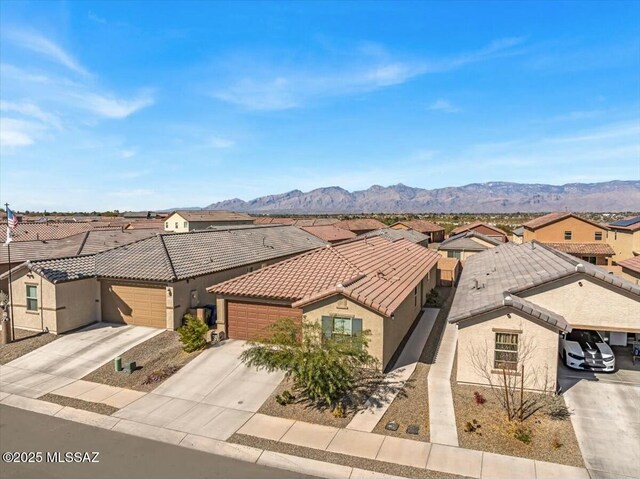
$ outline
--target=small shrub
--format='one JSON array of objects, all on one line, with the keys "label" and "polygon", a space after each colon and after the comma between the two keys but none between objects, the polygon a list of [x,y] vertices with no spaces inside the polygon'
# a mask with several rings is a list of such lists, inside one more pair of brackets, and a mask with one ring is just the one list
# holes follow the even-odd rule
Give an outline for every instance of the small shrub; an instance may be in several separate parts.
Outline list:
[{"label": "small shrub", "polygon": [[189,353],[206,348],[206,339],[205,337],[209,327],[203,322],[190,315],[185,315],[185,324],[178,329],[178,332],[180,337],[180,341],[183,345],[183,350],[188,353]]},{"label": "small shrub", "polygon": [[280,394],[276,395],[275,399],[278,404],[282,406],[285,406],[292,403],[295,399],[295,397],[289,390],[285,390]]},{"label": "small shrub", "polygon": [[514,437],[518,440],[526,444],[530,443],[532,439],[532,431],[529,429],[521,425],[520,425],[515,428],[514,433]]},{"label": "small shrub", "polygon": [[472,433],[476,432],[482,427],[476,419],[474,419],[471,421],[466,422],[464,429],[465,432]]},{"label": "small shrub", "polygon": [[344,418],[346,414],[345,409],[342,403],[337,403],[332,412],[333,416],[337,418]]},{"label": "small shrub", "polygon": [[563,443],[555,436],[552,442],[552,446],[554,449],[558,449],[563,446]]},{"label": "small shrub", "polygon": [[474,391],[474,399],[477,405],[481,405],[485,404],[486,400],[486,398],[480,393],[476,391],[475,393]]},{"label": "small shrub", "polygon": [[437,291],[434,287],[428,294],[425,303],[427,306],[434,307],[438,307],[439,305],[439,296]]},{"label": "small shrub", "polygon": [[149,374],[143,382],[145,385],[157,383],[163,381],[172,375],[180,369],[179,367],[174,365],[170,365],[158,370],[156,370]]}]

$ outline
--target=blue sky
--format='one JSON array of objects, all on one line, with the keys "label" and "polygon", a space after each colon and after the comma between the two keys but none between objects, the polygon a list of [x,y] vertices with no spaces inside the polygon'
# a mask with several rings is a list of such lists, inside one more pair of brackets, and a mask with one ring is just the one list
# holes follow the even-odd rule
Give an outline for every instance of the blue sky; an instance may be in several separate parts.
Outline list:
[{"label": "blue sky", "polygon": [[489,181],[558,183],[640,179],[640,3],[593,2],[497,3],[468,2],[217,3],[121,2],[8,2],[3,2],[0,29],[1,200],[20,210],[83,210],[168,208],[178,206],[203,206],[215,201],[336,185],[351,190],[398,183],[430,188]]}]

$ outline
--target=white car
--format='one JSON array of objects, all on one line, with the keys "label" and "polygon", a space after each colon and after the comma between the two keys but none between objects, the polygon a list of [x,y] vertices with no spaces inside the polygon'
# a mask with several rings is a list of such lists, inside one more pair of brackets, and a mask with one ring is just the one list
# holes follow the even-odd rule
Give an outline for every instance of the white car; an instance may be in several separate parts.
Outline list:
[{"label": "white car", "polygon": [[584,370],[595,370],[609,372],[615,371],[615,356],[609,345],[605,342],[600,333],[594,330],[573,329],[570,333],[563,333],[560,338],[560,354],[565,364],[570,368]]}]

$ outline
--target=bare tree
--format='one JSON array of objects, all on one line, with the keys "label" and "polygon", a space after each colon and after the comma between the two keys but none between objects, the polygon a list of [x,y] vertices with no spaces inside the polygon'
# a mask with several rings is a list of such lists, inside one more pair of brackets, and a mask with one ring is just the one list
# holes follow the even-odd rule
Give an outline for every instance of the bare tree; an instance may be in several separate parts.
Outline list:
[{"label": "bare tree", "polygon": [[[488,384],[492,392],[507,414],[509,420],[523,421],[537,411],[551,403],[554,399],[554,381],[549,378],[548,366],[537,366],[532,359],[536,348],[534,341],[519,334],[511,351],[497,351],[495,345],[489,345],[487,341],[481,345],[473,345],[469,348],[471,361],[474,369]],[[509,356],[500,356],[505,353]]]}]

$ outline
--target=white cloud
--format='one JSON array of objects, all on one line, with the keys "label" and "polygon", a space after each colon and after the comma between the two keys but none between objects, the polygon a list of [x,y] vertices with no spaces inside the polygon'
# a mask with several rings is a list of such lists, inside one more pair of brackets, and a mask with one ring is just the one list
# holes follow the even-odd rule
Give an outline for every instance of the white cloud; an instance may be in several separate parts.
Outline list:
[{"label": "white cloud", "polygon": [[457,69],[469,64],[520,53],[515,47],[523,42],[524,38],[508,38],[496,41],[477,51],[448,58],[433,61],[421,60],[407,60],[403,61],[392,59],[381,49],[377,49],[375,55],[364,54],[360,48],[357,56],[344,65],[321,68],[314,65],[307,69],[298,66],[276,65],[264,65],[264,59],[247,58],[225,62],[225,68],[238,70],[232,72],[226,86],[219,86],[213,89],[210,94],[214,98],[252,110],[282,110],[301,107],[313,99],[368,92],[404,83],[418,76]]},{"label": "white cloud", "polygon": [[128,149],[125,149],[120,151],[120,155],[123,159],[127,159],[132,157],[136,155],[137,154],[137,150],[132,148]]},{"label": "white cloud", "polygon": [[444,99],[438,99],[431,104],[428,108],[430,110],[440,111],[448,113],[455,113],[461,111],[460,108],[453,105],[448,101]]},{"label": "white cloud", "polygon": [[231,148],[235,145],[235,141],[220,137],[212,137],[209,142],[212,148],[219,149],[226,149]]},{"label": "white cloud", "polygon": [[0,111],[17,113],[24,116],[33,118],[38,120],[45,124],[50,125],[58,129],[61,128],[60,120],[57,116],[44,111],[37,105],[31,102],[18,102],[0,101]]},{"label": "white cloud", "polygon": [[35,143],[36,139],[46,128],[41,123],[30,121],[6,117],[0,117],[0,146],[13,148],[27,146]]},{"label": "white cloud", "polygon": [[88,91],[86,92],[79,92],[71,93],[71,95],[79,100],[78,106],[88,110],[98,115],[106,118],[119,119],[125,118],[138,111],[144,108],[154,104],[155,101],[150,92],[144,92],[134,99],[128,100],[123,99],[110,95],[105,95]]},{"label": "white cloud", "polygon": [[40,54],[62,65],[75,72],[84,76],[88,76],[89,72],[75,59],[68,53],[58,45],[50,40],[34,32],[23,30],[10,30],[6,32],[7,37],[14,43],[24,48]]}]

